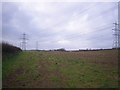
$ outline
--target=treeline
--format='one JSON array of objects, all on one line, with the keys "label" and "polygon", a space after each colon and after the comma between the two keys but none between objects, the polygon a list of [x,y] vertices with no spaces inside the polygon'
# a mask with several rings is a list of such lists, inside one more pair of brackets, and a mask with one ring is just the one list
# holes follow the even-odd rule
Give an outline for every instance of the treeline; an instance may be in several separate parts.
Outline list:
[{"label": "treeline", "polygon": [[7,43],[3,42],[2,43],[2,52],[3,54],[10,53],[16,53],[22,51],[20,48]]},{"label": "treeline", "polygon": [[[58,49],[46,50],[29,50],[32,51],[46,51],[47,52],[52,51],[56,51],[69,52],[74,52],[87,51],[95,51],[108,50],[114,50],[116,48],[103,49],[84,49],[72,50],[67,50],[64,48],[60,48]],[[120,48],[119,49],[120,51]]]},{"label": "treeline", "polygon": [[68,51],[63,48],[61,48],[59,49],[49,50],[52,51]]}]

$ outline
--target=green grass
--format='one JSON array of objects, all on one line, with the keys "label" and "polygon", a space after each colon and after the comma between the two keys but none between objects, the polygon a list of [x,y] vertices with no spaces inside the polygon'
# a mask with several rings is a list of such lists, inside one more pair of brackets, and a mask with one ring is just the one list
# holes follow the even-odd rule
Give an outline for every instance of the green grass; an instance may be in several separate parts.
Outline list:
[{"label": "green grass", "polygon": [[[114,65],[115,61],[116,63],[117,61],[110,59],[110,56],[105,56],[106,55],[110,54],[112,52],[113,54],[113,51],[108,51],[98,52],[96,51],[97,54],[93,53],[94,57],[91,58],[92,55],[88,55],[90,54],[87,52],[83,54],[84,53],[74,52],[33,52],[27,51],[29,52],[22,52],[13,56],[6,56],[5,61],[4,59],[2,64],[3,68],[3,87],[39,87],[37,88],[44,87],[54,87],[73,88],[117,88],[118,86],[118,69],[117,65]],[[98,54],[102,54],[103,52],[105,58],[102,58],[104,57],[100,55],[98,56]],[[113,62],[113,64],[109,63],[112,62]],[[98,58],[98,62],[97,59],[97,57]],[[96,62],[97,61],[97,63],[93,63]],[[105,64],[103,63],[104,61],[105,63]]]}]

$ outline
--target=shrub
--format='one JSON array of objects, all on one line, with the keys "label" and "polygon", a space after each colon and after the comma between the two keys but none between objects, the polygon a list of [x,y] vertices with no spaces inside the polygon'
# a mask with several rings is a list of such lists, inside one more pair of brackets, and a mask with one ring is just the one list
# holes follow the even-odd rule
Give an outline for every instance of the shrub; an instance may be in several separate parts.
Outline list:
[{"label": "shrub", "polygon": [[57,49],[56,51],[67,51],[63,48],[59,48],[61,49]]},{"label": "shrub", "polygon": [[3,42],[2,43],[2,51],[3,55],[5,53],[16,53],[22,51],[20,48],[7,43]]}]

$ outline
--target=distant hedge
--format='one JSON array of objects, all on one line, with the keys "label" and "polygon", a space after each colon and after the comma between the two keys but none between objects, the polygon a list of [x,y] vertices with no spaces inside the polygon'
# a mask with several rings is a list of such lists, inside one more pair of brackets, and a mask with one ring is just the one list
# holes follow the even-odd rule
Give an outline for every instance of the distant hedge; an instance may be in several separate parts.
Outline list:
[{"label": "distant hedge", "polygon": [[22,51],[20,48],[7,43],[2,42],[2,53],[16,53]]},{"label": "distant hedge", "polygon": [[58,49],[54,50],[55,51],[67,51],[63,48]]}]

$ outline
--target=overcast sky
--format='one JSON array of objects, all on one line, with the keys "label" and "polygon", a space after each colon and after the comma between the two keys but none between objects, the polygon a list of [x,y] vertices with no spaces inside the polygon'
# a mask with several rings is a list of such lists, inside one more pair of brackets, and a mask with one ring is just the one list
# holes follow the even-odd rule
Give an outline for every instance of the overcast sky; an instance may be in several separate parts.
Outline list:
[{"label": "overcast sky", "polygon": [[73,49],[97,48],[112,48],[113,44],[113,32],[112,30],[114,27],[113,23],[118,21],[118,9],[117,2],[38,2],[28,2],[3,2],[2,5],[2,30],[3,40],[20,47],[21,38],[23,33],[26,33],[29,40],[27,42],[27,49],[36,49],[36,42],[38,42],[38,48],[41,49],[51,49],[64,48],[68,50]]}]

